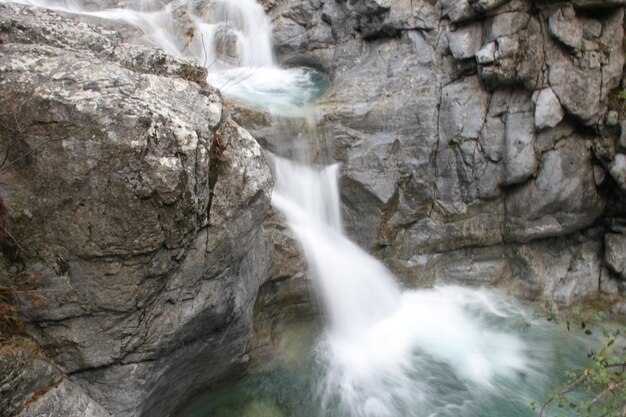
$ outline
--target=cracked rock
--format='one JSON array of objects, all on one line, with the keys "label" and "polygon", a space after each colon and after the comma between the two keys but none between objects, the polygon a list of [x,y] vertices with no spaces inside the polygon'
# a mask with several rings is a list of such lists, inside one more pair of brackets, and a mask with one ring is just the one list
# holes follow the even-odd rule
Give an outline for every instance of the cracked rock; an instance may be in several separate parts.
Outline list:
[{"label": "cracked rock", "polygon": [[558,9],[549,17],[549,30],[552,36],[553,36],[567,46],[575,50],[580,50],[582,45],[583,37],[583,23],[577,19],[574,8],[570,5]]},{"label": "cracked rock", "polygon": [[540,91],[536,100],[535,111],[535,125],[537,129],[553,128],[560,123],[564,116],[563,109],[558,99],[551,88],[548,87]]},{"label": "cracked rock", "polygon": [[612,271],[620,276],[624,280],[626,280],[626,235],[618,233],[609,233],[605,235],[605,260],[606,264]]}]

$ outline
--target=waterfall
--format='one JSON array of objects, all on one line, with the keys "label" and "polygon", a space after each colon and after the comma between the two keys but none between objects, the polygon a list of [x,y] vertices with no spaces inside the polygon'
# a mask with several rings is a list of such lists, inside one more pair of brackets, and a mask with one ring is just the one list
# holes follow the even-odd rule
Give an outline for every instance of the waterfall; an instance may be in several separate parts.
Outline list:
[{"label": "waterfall", "polygon": [[[342,232],[337,181],[338,166],[314,167],[275,157],[273,161],[276,182],[272,200],[273,204],[283,215],[302,247],[319,294],[325,305],[329,320],[329,328],[320,348],[320,354],[327,367],[321,395],[329,407],[339,408],[348,416],[370,417],[425,416],[424,411],[438,408],[436,390],[426,382],[442,370],[432,370],[432,363],[440,364],[458,381],[459,389],[478,396],[499,391],[498,382],[523,385],[525,376],[541,379],[541,373],[531,361],[533,347],[527,346],[515,330],[528,324],[531,320],[520,306],[511,299],[486,290],[476,290],[457,287],[442,287],[431,290],[402,291],[392,275],[382,264],[351,242]],[[429,370],[427,378],[419,376],[423,370]]]},{"label": "waterfall", "polygon": [[[386,267],[349,240],[342,231],[338,177],[339,165],[316,166],[272,156],[275,187],[271,202],[285,220],[302,248],[328,319],[328,327],[318,346],[319,359],[325,370],[319,385],[320,401],[327,415],[362,417],[484,416],[480,410],[488,409],[497,398],[523,409],[545,385],[550,371],[541,362],[549,362],[554,354],[551,348],[535,343],[544,328],[514,300],[492,291],[452,287],[417,290],[404,290]],[[314,72],[306,68],[281,68],[276,62],[272,51],[271,23],[256,0],[212,0],[207,5],[195,0],[172,2],[153,0],[138,0],[125,7],[98,9],[77,0],[19,0],[18,2],[127,23],[141,30],[146,40],[179,57],[192,59],[208,68],[208,82],[221,90],[228,99],[280,115],[301,115],[307,113],[307,106],[318,94]],[[182,9],[187,17],[187,26],[175,23],[174,12]],[[522,415],[512,411],[506,417]],[[529,341],[530,328],[535,339]]]},{"label": "waterfall", "polygon": [[390,273],[378,262],[349,240],[343,233],[341,228],[339,192],[337,182],[338,165],[319,168],[302,165],[285,159],[274,157],[275,186],[272,198],[273,205],[285,216],[290,227],[296,235],[304,250],[311,273],[315,276],[315,282],[330,316],[331,324],[335,330],[344,333],[366,330],[371,324],[392,314],[398,305],[401,292]]},{"label": "waterfall", "polygon": [[10,0],[19,3],[48,8],[62,12],[79,14],[127,24],[137,28],[143,33],[143,40],[162,49],[173,56],[190,59],[198,65],[204,65],[208,70],[208,83],[219,89],[223,95],[231,100],[262,111],[268,111],[276,115],[301,116],[306,112],[307,105],[320,95],[320,85],[327,82],[324,75],[312,68],[281,68],[275,61],[272,46],[272,26],[262,7],[254,0],[211,0],[203,1],[143,0],[108,2],[118,4],[119,7],[104,8],[87,0]]}]

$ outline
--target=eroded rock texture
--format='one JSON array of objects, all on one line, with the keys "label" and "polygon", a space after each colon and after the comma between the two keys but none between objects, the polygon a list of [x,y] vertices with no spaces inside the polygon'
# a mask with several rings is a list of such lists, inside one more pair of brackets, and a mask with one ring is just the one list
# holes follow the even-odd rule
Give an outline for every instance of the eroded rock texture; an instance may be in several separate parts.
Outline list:
[{"label": "eroded rock texture", "polygon": [[[215,381],[240,363],[252,331],[252,311],[258,288],[269,276],[271,248],[262,236],[261,225],[269,209],[271,177],[258,143],[224,113],[218,93],[204,84],[205,71],[151,48],[122,44],[118,33],[39,9],[0,4],[0,149],[3,179],[11,188],[11,236],[4,248],[3,278],[37,295],[22,299],[22,310],[37,341],[67,376],[46,395],[24,415],[101,416],[103,406],[115,416],[167,416],[185,394]],[[81,400],[70,392],[76,381],[87,391],[95,405],[85,403],[81,414],[60,408]]]},{"label": "eroded rock texture", "polygon": [[[624,114],[616,111],[615,93],[620,87],[624,62],[624,2],[498,0],[428,1],[303,1],[275,0],[264,2],[276,26],[275,42],[280,59],[286,62],[312,62],[331,73],[332,88],[320,105],[321,131],[334,146],[333,159],[342,162],[342,194],[346,227],[359,243],[378,255],[407,283],[455,282],[510,285],[529,297],[543,297],[565,305],[602,291],[616,295],[625,289],[617,253],[620,244],[612,235],[623,236],[626,159],[621,141]],[[263,138],[263,128],[252,133]]]},{"label": "eroded rock texture", "polygon": [[[205,71],[150,47],[123,43],[137,36],[136,30],[41,10],[0,4],[0,172],[11,189],[11,233],[3,247],[2,279],[24,289],[23,313],[45,354],[22,349],[0,350],[0,367],[18,382],[0,400],[0,412],[7,415],[166,416],[189,393],[211,384],[244,362],[251,349],[260,357],[269,350],[277,315],[310,315],[309,286],[296,244],[269,210],[270,175],[256,141],[229,118],[216,91],[204,85]],[[624,1],[422,0],[262,0],[273,21],[277,57],[286,64],[307,63],[329,72],[333,85],[318,107],[317,144],[332,143],[329,159],[342,163],[341,189],[346,228],[359,243],[381,258],[406,284],[425,286],[443,282],[505,286],[528,298],[554,300],[564,306],[601,292],[618,297],[625,291],[626,181],[626,119],[615,95],[623,75]],[[267,148],[274,146],[271,117],[238,108],[236,116]],[[189,23],[181,0],[176,26],[185,31]],[[295,133],[304,124],[291,120]],[[254,326],[258,335],[247,348]]]}]

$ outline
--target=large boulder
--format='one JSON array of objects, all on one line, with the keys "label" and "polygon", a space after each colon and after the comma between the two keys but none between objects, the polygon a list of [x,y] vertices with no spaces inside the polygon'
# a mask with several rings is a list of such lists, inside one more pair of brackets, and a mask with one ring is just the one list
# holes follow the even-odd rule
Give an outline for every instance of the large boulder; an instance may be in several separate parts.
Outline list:
[{"label": "large boulder", "polygon": [[[0,7],[0,148],[3,178],[11,190],[10,237],[4,236],[2,278],[38,296],[22,300],[21,314],[28,320],[30,331],[53,360],[98,403],[117,416],[167,416],[180,401],[194,391],[221,378],[241,361],[252,332],[252,309],[258,288],[269,277],[270,249],[262,235],[261,225],[268,213],[272,179],[259,146],[249,134],[230,119],[217,92],[204,84],[205,70],[151,48],[121,44],[118,33],[42,10],[4,3]],[[42,399],[38,414],[51,407],[43,402],[64,403],[68,385],[64,383]]]}]

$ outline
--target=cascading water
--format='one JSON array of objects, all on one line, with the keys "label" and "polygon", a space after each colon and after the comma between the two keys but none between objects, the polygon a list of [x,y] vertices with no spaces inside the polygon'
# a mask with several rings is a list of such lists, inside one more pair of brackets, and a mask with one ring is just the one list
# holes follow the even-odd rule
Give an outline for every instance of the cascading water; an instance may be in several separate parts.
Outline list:
[{"label": "cascading water", "polygon": [[[540,402],[562,368],[569,365],[569,353],[558,352],[564,338],[512,299],[493,291],[450,287],[413,291],[403,290],[383,265],[352,243],[342,232],[337,177],[339,166],[315,167],[272,156],[276,184],[272,200],[301,244],[329,321],[327,329],[320,337],[313,360],[302,359],[304,364],[295,374],[286,371],[246,382],[228,394],[219,394],[185,416],[272,416],[316,417],[323,416],[352,417],[490,417],[534,416],[527,406],[534,400]],[[128,23],[140,29],[148,40],[175,56],[192,58],[209,69],[208,82],[221,89],[226,97],[279,114],[303,114],[303,108],[320,94],[319,75],[310,69],[282,69],[275,64],[271,46],[271,24],[256,0],[228,0],[173,2],[154,0],[137,0],[126,7],[102,9],[77,0],[17,0],[19,2]],[[231,402],[254,401],[256,397],[272,401],[271,405],[245,407]],[[172,13],[182,5],[188,18],[186,26],[176,22]],[[567,343],[572,346],[578,343],[570,337]]]},{"label": "cascading water", "polygon": [[[208,68],[208,83],[219,89],[225,97],[248,106],[280,115],[302,115],[306,105],[318,98],[327,87],[328,81],[325,75],[311,68],[280,68],[275,61],[272,48],[271,24],[262,7],[254,0],[180,0],[110,0],[101,5],[90,0],[0,0],[48,8],[58,11],[83,15],[127,24],[140,29],[146,41],[161,48],[173,56],[192,59],[197,64]],[[116,7],[105,8],[113,3]]]},{"label": "cascading water", "polygon": [[[328,313],[330,325],[319,346],[318,352],[325,367],[319,389],[322,402],[321,415],[365,417],[479,416],[528,416],[528,405],[542,395],[540,387],[547,389],[552,379],[546,364],[555,361],[554,347],[545,341],[547,327],[513,300],[493,291],[441,286],[432,290],[402,291],[390,273],[378,262],[347,239],[341,231],[336,165],[319,169],[274,157],[276,183],[272,200],[275,207],[283,214],[302,247]],[[494,404],[501,406],[495,414],[486,414]]]}]

